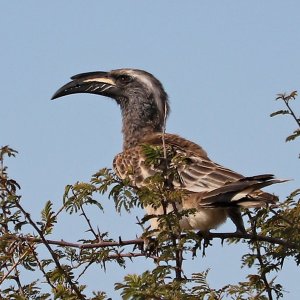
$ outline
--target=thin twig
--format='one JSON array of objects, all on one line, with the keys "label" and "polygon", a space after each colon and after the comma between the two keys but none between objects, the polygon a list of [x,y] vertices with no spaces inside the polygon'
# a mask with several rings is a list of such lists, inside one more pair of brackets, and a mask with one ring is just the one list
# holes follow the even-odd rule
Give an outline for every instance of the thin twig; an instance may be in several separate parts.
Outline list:
[{"label": "thin twig", "polygon": [[[180,239],[180,234],[178,235],[172,234],[170,235],[172,242],[172,244],[175,250],[175,261],[176,265],[175,270],[175,276],[177,280],[181,280],[183,278],[181,277],[182,271],[182,250],[176,248],[178,243],[176,239]],[[165,140],[166,125],[167,115],[167,104],[165,101],[164,110],[164,118],[163,122],[162,139],[162,143],[164,159],[165,164],[164,175],[167,185],[169,185],[169,181],[167,177],[169,165],[168,164],[167,152]],[[163,214],[165,215],[167,214],[168,200],[166,199],[162,199],[161,201],[163,210]],[[176,214],[178,211],[176,205],[173,202],[173,210]],[[167,221],[170,232],[172,232],[172,225]]]},{"label": "thin twig", "polygon": [[266,290],[267,291],[269,300],[273,300],[272,291],[271,287],[270,286],[266,276],[265,265],[263,261],[260,249],[259,243],[256,240],[255,245],[255,246],[257,254],[256,256],[259,262],[260,267],[261,271],[261,277],[264,283]]},{"label": "thin twig", "polygon": [[80,205],[80,206],[82,213],[82,214],[87,222],[89,227],[89,231],[91,231],[95,238],[95,239],[99,240],[100,238],[100,237],[94,230],[91,224],[90,220],[87,216],[84,210],[82,205]]},{"label": "thin twig", "polygon": [[300,121],[296,116],[289,104],[287,99],[283,99],[285,103],[285,104],[289,110],[290,112],[290,113],[295,120],[299,127],[300,129]]},{"label": "thin twig", "polygon": [[27,256],[28,252],[28,250],[24,252],[19,258],[12,266],[10,270],[0,279],[0,286],[10,274],[14,269],[15,271],[15,269],[23,258],[26,256]]},{"label": "thin twig", "polygon": [[26,296],[25,295],[22,284],[21,283],[20,278],[18,272],[19,274],[18,268],[17,270],[17,266],[14,271],[15,273],[14,279],[16,282],[18,286],[19,292],[22,297]]},{"label": "thin twig", "polygon": [[163,147],[164,157],[164,158],[167,163],[167,154],[165,142],[165,136],[166,128],[167,112],[167,103],[165,103],[164,110],[164,118],[163,123],[162,140]]},{"label": "thin twig", "polygon": [[43,274],[47,282],[52,288],[53,289],[55,290],[57,288],[52,284],[50,279],[40,262],[39,259],[36,254],[35,251],[34,246],[29,243],[28,242],[28,246],[31,250],[36,262],[37,262],[37,264],[40,270]]},{"label": "thin twig", "polygon": [[[14,251],[15,253],[15,249],[19,246],[18,245],[19,240],[15,239],[13,241],[8,247],[6,251],[2,251],[6,254],[4,255],[11,256],[12,258]],[[0,269],[1,271],[2,269],[2,268],[6,267],[8,270],[7,265],[7,261],[5,261],[1,264]]]},{"label": "thin twig", "polygon": [[290,226],[293,226],[294,224],[288,220],[288,219],[281,216],[278,212],[271,208],[268,209],[276,216],[285,222]]},{"label": "thin twig", "polygon": [[82,277],[84,274],[88,269],[95,261],[94,259],[90,261],[89,261],[87,265],[86,265],[82,271],[78,276],[76,280],[77,281],[79,281],[80,277]]}]

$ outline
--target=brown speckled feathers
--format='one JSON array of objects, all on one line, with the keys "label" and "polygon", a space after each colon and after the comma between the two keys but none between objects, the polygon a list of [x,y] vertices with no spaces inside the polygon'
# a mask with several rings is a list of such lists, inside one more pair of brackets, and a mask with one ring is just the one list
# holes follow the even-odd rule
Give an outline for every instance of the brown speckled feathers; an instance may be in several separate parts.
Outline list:
[{"label": "brown speckled feathers", "polygon": [[[218,197],[218,205],[222,205],[220,195],[225,193],[233,195],[229,199],[233,201],[238,199],[231,199],[238,193],[248,196],[252,203],[256,202],[252,197],[257,197],[256,201],[259,201],[259,195],[263,198],[263,202],[268,202],[272,203],[277,199],[274,196],[257,190],[263,187],[281,181],[274,179],[270,174],[251,177],[245,177],[235,172],[221,166],[215,163],[209,159],[205,151],[199,146],[177,135],[171,134],[165,134],[164,137],[166,147],[171,147],[176,152],[189,158],[189,163],[179,167],[177,170],[180,176],[180,180],[174,180],[173,184],[175,188],[184,189],[192,193],[202,193],[204,198]],[[136,187],[141,187],[146,178],[153,175],[157,172],[162,172],[159,168],[145,164],[146,157],[142,146],[137,146],[124,151],[115,157],[113,165],[117,175],[121,178],[129,177],[132,185]],[[159,146],[163,146],[162,138],[162,134],[152,134],[144,139],[141,143]],[[224,199],[224,206],[231,206],[227,199]],[[253,206],[261,206],[261,203]],[[254,196],[250,195],[255,191]]]},{"label": "brown speckled feathers", "polygon": [[[185,228],[207,230],[217,227],[221,223],[230,215],[230,208],[232,211],[236,207],[257,207],[264,206],[269,203],[275,203],[278,198],[259,189],[269,185],[280,182],[280,180],[274,179],[273,175],[268,174],[250,177],[245,177],[219,165],[210,160],[204,150],[199,146],[177,135],[169,134],[164,134],[165,148],[172,148],[173,152],[178,153],[183,156],[188,158],[188,163],[178,166],[177,171],[180,178],[174,178],[172,182],[174,189],[182,189],[186,191],[186,195],[182,201],[182,208],[196,208],[202,215],[203,211],[209,213],[217,213],[209,223],[199,221],[199,216],[191,216],[185,220]],[[162,172],[162,169],[157,166],[146,164],[146,157],[143,146],[140,145],[135,147],[128,149],[116,156],[114,160],[114,168],[118,176],[123,179],[129,178],[132,185],[138,188],[146,184],[144,180],[158,172]],[[163,146],[162,138],[162,134],[152,134],[144,138],[142,143],[154,146]],[[163,211],[154,210],[150,207],[146,207],[147,212],[153,214],[161,214]],[[153,220],[152,227],[158,227]],[[235,223],[241,223],[241,220],[236,221]],[[240,226],[236,224],[238,228],[242,230]],[[220,217],[216,217],[219,213]]]}]

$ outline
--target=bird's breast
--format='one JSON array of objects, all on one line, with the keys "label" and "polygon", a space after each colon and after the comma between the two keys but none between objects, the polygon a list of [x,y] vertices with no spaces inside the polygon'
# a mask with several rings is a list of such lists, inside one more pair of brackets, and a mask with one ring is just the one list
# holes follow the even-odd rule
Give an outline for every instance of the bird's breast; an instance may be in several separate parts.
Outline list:
[{"label": "bird's breast", "polygon": [[117,155],[114,160],[113,166],[117,176],[121,179],[129,179],[132,186],[139,188],[143,186],[145,179],[149,178],[149,177],[154,175],[158,171],[150,166],[146,165],[144,156],[139,148],[135,147],[136,148],[129,149]]}]

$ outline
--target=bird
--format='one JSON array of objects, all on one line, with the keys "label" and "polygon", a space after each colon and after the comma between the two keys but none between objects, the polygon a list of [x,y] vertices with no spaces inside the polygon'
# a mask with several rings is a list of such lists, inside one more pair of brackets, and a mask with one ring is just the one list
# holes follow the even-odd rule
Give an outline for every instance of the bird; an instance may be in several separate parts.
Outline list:
[{"label": "bird", "polygon": [[[86,93],[99,95],[114,99],[120,108],[122,116],[123,151],[114,157],[113,166],[116,174],[121,180],[128,179],[131,186],[139,190],[146,186],[152,176],[163,173],[165,168],[170,168],[172,161],[165,165],[167,158],[158,160],[156,163],[147,161],[146,145],[155,149],[163,149],[165,155],[167,151],[173,153],[173,157],[181,158],[183,162],[175,165],[176,175],[168,180],[173,189],[182,192],[182,200],[175,205],[178,211],[192,209],[193,213],[182,216],[179,222],[181,230],[197,230],[201,232],[208,232],[219,227],[229,217],[236,226],[236,232],[242,233],[246,232],[240,208],[256,208],[275,204],[279,200],[275,195],[262,191],[264,187],[285,181],[276,178],[271,174],[265,174],[247,177],[222,166],[210,159],[207,153],[201,146],[178,135],[165,132],[166,120],[170,111],[168,96],[161,82],[149,72],[143,70],[128,68],[109,71],[100,71],[81,73],[71,77],[71,81],[59,88],[52,96],[52,100],[68,95],[79,93]],[[159,216],[173,211],[174,207],[170,203],[165,210],[163,206],[145,205],[145,209],[150,218],[151,228],[155,231],[160,231],[160,221]]]}]

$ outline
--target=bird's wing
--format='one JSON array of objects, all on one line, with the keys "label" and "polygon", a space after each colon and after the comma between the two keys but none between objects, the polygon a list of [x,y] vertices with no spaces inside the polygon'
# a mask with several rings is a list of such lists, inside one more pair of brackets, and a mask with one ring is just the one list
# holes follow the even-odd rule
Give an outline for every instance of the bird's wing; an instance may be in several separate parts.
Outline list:
[{"label": "bird's wing", "polygon": [[[140,187],[145,185],[145,179],[153,175],[158,172],[162,173],[166,167],[175,170],[176,174],[172,178],[172,183],[175,189],[180,189],[184,190],[190,194],[190,207],[228,207],[233,206],[256,207],[262,206],[267,203],[274,203],[278,198],[259,189],[272,184],[281,182],[280,180],[274,179],[273,175],[268,174],[249,177],[245,177],[229,169],[225,168],[209,159],[205,151],[199,146],[176,135],[166,134],[154,134],[143,139],[145,144],[127,150],[116,156],[114,163],[114,167],[119,178],[129,178],[133,186]],[[151,160],[151,150],[157,151],[158,159]],[[167,160],[163,160],[163,148],[167,154]]]}]

